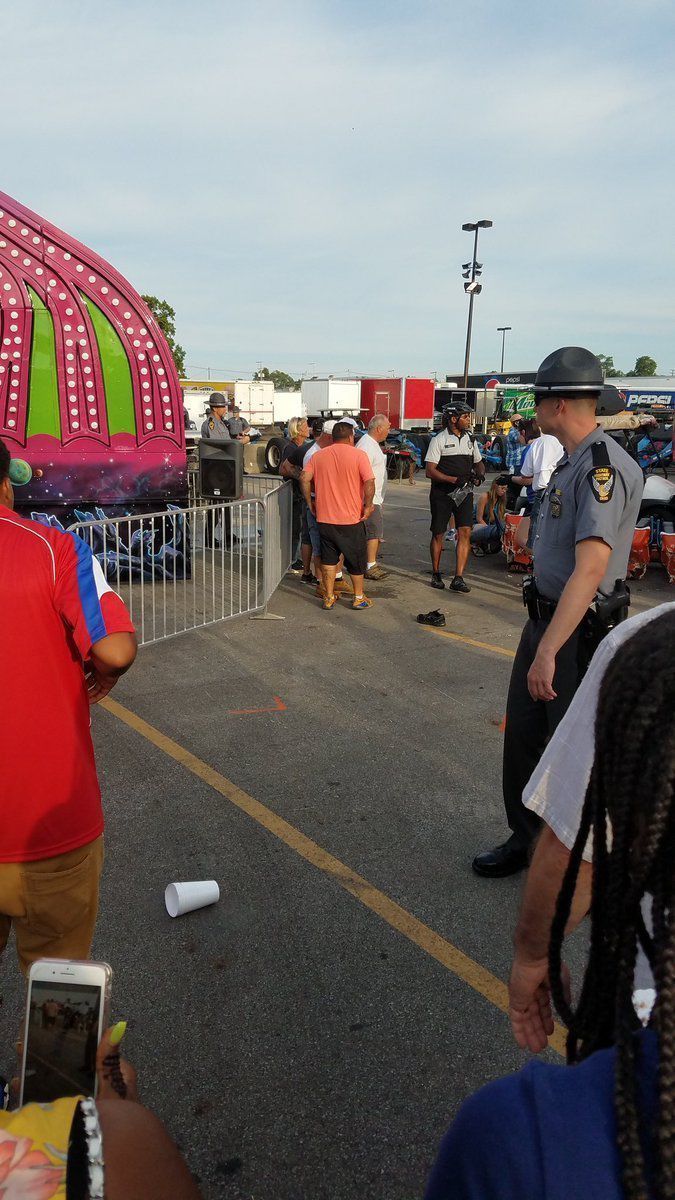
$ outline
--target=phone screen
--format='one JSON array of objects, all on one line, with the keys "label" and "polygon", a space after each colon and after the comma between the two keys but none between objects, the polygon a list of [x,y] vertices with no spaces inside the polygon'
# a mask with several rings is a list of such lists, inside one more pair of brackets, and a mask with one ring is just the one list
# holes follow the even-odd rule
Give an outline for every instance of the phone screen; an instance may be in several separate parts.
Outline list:
[{"label": "phone screen", "polygon": [[90,984],[73,984],[66,981],[34,981],[31,986],[28,1020],[23,1102],[48,1102],[63,1096],[83,1094],[93,1096],[95,1084],[95,1065],[98,1042],[101,999],[101,989]]}]

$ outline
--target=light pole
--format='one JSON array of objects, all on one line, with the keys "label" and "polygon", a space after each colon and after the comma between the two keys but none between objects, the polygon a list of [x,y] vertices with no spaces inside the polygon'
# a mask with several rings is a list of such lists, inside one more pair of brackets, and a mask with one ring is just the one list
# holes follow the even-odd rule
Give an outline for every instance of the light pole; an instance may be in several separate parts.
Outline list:
[{"label": "light pole", "polygon": [[505,338],[505,334],[507,331],[511,331],[512,327],[497,327],[497,331],[502,333],[502,339],[501,362],[500,373],[503,374],[504,370],[504,358]]},{"label": "light pole", "polygon": [[464,390],[468,385],[468,378],[474,297],[482,291],[482,285],[476,280],[482,271],[482,264],[477,263],[478,235],[479,229],[492,227],[493,221],[485,219],[474,223],[464,223],[461,228],[465,231],[475,232],[472,261],[463,265],[463,277],[466,281],[463,288],[469,295],[469,305],[464,370]]}]

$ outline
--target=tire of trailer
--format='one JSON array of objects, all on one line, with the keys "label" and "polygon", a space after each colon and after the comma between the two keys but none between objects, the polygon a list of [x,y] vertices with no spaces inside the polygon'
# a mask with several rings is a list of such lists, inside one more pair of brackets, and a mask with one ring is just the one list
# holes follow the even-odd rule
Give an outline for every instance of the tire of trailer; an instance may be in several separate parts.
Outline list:
[{"label": "tire of trailer", "polygon": [[279,473],[279,468],[283,451],[289,439],[281,437],[273,437],[267,443],[265,447],[265,468],[266,472],[275,475]]}]

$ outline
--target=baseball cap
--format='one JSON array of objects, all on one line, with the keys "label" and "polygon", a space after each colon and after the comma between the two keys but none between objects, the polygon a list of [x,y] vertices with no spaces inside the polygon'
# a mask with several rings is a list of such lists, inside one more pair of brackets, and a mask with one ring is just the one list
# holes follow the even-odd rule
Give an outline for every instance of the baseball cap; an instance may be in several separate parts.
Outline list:
[{"label": "baseball cap", "polygon": [[358,422],[352,417],[348,416],[344,416],[338,419],[343,423],[347,423],[353,426],[355,429],[358,428]]},{"label": "baseball cap", "polygon": [[324,433],[331,434],[335,425],[338,423],[336,420],[329,420],[324,422],[323,431]]}]

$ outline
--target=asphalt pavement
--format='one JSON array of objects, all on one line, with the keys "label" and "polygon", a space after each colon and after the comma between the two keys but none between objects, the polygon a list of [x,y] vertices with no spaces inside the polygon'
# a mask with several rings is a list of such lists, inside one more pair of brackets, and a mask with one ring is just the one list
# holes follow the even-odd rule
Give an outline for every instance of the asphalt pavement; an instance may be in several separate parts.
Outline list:
[{"label": "asphalt pavement", "polygon": [[[129,1019],[125,1051],[138,1068],[143,1098],[165,1121],[208,1197],[242,1200],[407,1200],[420,1195],[440,1137],[462,1100],[485,1082],[524,1064],[499,1003],[499,982],[507,978],[521,878],[487,882],[471,873],[471,857],[507,835],[500,796],[501,727],[512,656],[524,620],[519,577],[508,575],[502,556],[470,560],[468,597],[429,588],[427,484],[390,484],[385,507],[384,581],[369,588],[375,607],[356,613],[344,599],[326,614],[312,591],[289,574],[269,605],[279,621],[236,620],[147,647],[112,695],[124,712],[96,710],[93,726],[107,821],[105,874],[94,955],[113,964],[114,1019]],[[217,878],[222,898],[214,907],[173,920],[165,912],[162,895],[168,881]],[[9,1071],[23,991],[11,946],[3,962],[1,1063]],[[672,598],[663,570],[654,567],[633,589],[636,610]],[[439,606],[447,615],[444,634],[418,626],[416,614]],[[584,937],[580,932],[571,948],[572,967],[581,965]],[[442,556],[449,574],[454,552]]]}]

